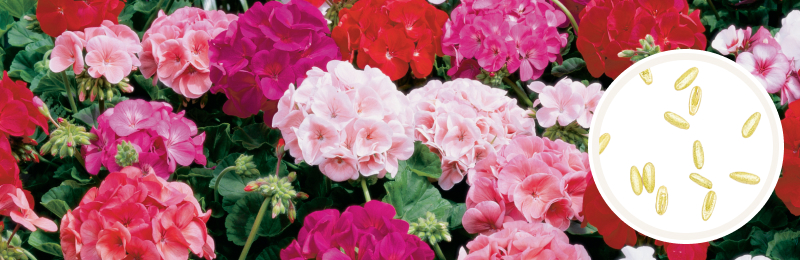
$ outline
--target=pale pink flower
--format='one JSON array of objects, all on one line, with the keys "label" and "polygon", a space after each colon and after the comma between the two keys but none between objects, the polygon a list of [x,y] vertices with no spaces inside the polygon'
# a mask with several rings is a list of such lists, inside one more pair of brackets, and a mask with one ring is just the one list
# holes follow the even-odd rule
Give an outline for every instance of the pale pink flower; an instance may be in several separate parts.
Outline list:
[{"label": "pale pink flower", "polygon": [[340,141],[339,134],[331,122],[322,117],[313,114],[306,117],[306,118],[295,131],[298,138],[299,146],[303,153],[303,157],[310,165],[317,165],[321,163],[324,158],[323,154],[338,147]]},{"label": "pale pink flower", "polygon": [[332,88],[324,88],[324,89],[317,91],[314,96],[315,101],[311,107],[311,109],[315,115],[326,118],[326,119],[335,124],[337,129],[342,129],[352,120],[358,116],[353,109],[353,105],[351,102],[349,97],[344,92],[340,92]]},{"label": "pale pink flower", "polygon": [[190,62],[196,69],[200,70],[204,70],[208,69],[209,63],[209,58],[208,56],[210,35],[205,31],[190,30],[185,33],[183,40],[183,44],[188,50],[191,56]]},{"label": "pale pink flower", "polygon": [[83,40],[74,33],[70,31],[66,31],[56,38],[55,43],[55,47],[51,53],[50,68],[53,72],[60,72],[66,70],[69,66],[73,66],[73,70],[76,75],[81,73],[84,68],[83,45]]},{"label": "pale pink flower", "polygon": [[85,61],[89,67],[88,72],[92,77],[97,78],[104,76],[110,83],[115,84],[119,83],[124,77],[130,74],[133,64],[130,55],[126,52],[118,48],[125,44],[114,38],[107,36],[98,36],[91,39],[87,42],[87,53]]},{"label": "pale pink flower", "polygon": [[794,10],[787,14],[787,16],[781,20],[782,26],[780,30],[775,35],[775,39],[780,44],[782,52],[789,60],[794,61],[792,70],[796,71],[800,70],[800,11]]},{"label": "pale pink flower", "polygon": [[748,52],[741,53],[737,58],[736,63],[740,65],[753,74],[756,78],[766,89],[770,93],[775,93],[779,92],[786,81],[786,77],[790,70],[790,64],[786,57],[776,48],[772,46],[764,44],[760,44],[753,47],[752,53]]},{"label": "pale pink flower", "polygon": [[[541,219],[544,215],[550,202],[561,197],[561,193],[557,177],[546,173],[536,173],[527,177],[518,185],[514,191],[514,202],[517,207],[521,211],[528,221],[533,221],[536,219]],[[565,206],[569,209],[569,204]]]},{"label": "pale pink flower", "polygon": [[590,127],[593,114],[604,92],[601,89],[601,84],[597,83],[593,83],[588,86],[585,86],[581,83],[580,85],[572,84],[573,88],[576,88],[575,91],[581,94],[584,104],[583,110],[579,114],[579,116],[576,121],[580,125],[585,128],[589,128]]},{"label": "pale pink flower", "polygon": [[723,55],[733,54],[736,55],[743,50],[749,39],[751,34],[751,29],[749,26],[746,30],[740,29],[737,30],[733,24],[729,28],[721,30],[714,39],[711,43],[711,47],[712,47]]},{"label": "pale pink flower", "polygon": [[583,98],[580,93],[576,93],[573,84],[583,84],[579,82],[574,82],[567,78],[558,82],[553,86],[545,86],[540,82],[535,82],[528,88],[540,93],[538,101],[543,106],[536,113],[537,120],[541,126],[546,128],[552,126],[557,122],[560,126],[565,126],[576,120],[579,116],[585,105]]},{"label": "pale pink flower", "polygon": [[480,132],[474,122],[457,114],[452,114],[447,117],[447,126],[448,130],[442,141],[443,142],[442,147],[445,154],[459,157],[467,153],[472,148],[473,148],[480,137]]},{"label": "pale pink flower", "polygon": [[[793,71],[787,76],[786,80],[781,89],[781,105],[787,104],[799,99],[800,99],[800,80],[797,73]],[[797,61],[794,62],[797,63]]]},{"label": "pale pink flower", "polygon": [[325,160],[319,165],[320,171],[325,172],[328,177],[333,181],[340,182],[352,179],[357,179],[359,175],[357,167],[357,162],[353,153],[349,150],[342,147],[341,147],[330,150],[324,154]]}]

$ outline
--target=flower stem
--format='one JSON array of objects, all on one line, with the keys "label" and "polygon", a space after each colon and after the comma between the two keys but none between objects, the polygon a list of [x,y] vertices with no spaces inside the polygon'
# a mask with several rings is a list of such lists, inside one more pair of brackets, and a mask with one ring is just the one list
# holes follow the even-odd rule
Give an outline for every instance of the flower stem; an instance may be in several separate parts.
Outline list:
[{"label": "flower stem", "polygon": [[568,18],[574,30],[575,34],[576,38],[578,34],[578,25],[576,21],[569,10],[558,0],[552,0],[552,2],[558,6],[565,14]]},{"label": "flower stem", "polygon": [[280,167],[282,159],[281,158],[277,158],[277,160],[275,174],[276,177],[280,177],[279,174]]},{"label": "flower stem", "polygon": [[105,101],[102,99],[100,99],[99,102],[99,110],[100,114],[104,114],[103,113],[105,109]]},{"label": "flower stem", "polygon": [[73,97],[70,84],[69,79],[66,74],[66,70],[61,72],[63,82],[64,82],[67,94],[71,109],[73,114],[77,112],[77,107]]},{"label": "flower stem", "polygon": [[712,1],[711,0],[707,0],[707,2],[714,13],[716,19],[719,20],[720,18],[718,12],[715,7]]},{"label": "flower stem", "polygon": [[372,201],[371,200],[371,199],[367,186],[366,182],[366,178],[361,177],[361,185],[365,198],[366,202]]},{"label": "flower stem", "polygon": [[439,258],[441,260],[446,260],[446,259],[443,254],[438,244],[439,243],[435,243],[434,245],[433,243],[433,248],[436,254],[437,258]]},{"label": "flower stem", "polygon": [[522,89],[515,83],[508,78],[507,77],[502,80],[511,87],[516,93],[519,98],[530,108],[533,104],[529,98],[528,97],[525,91]]},{"label": "flower stem", "polygon": [[20,226],[21,225],[17,224],[16,225],[14,229],[9,237],[7,241],[7,247],[10,247],[10,244],[13,238],[18,230]]},{"label": "flower stem", "polygon": [[215,193],[215,201],[218,202],[219,202],[219,192],[218,190],[220,181],[222,178],[226,173],[235,169],[235,166],[230,166],[226,168],[217,176],[217,179],[214,187]]},{"label": "flower stem", "polygon": [[269,199],[269,197],[266,197],[263,202],[253,224],[252,228],[247,239],[244,247],[240,255],[239,260],[244,260],[246,257],[251,246],[255,239],[255,237],[265,214]]},{"label": "flower stem", "polygon": [[247,11],[248,9],[248,4],[247,0],[240,0],[241,6],[242,4],[243,11],[242,11],[243,13]]}]

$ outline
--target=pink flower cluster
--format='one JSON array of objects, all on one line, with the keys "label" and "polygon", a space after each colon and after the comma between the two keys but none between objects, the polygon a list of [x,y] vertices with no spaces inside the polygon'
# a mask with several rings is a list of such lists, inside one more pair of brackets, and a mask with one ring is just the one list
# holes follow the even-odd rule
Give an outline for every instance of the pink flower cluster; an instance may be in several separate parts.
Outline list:
[{"label": "pink flower cluster", "polygon": [[795,10],[791,12],[782,20],[783,26],[774,38],[767,28],[761,27],[753,35],[750,26],[745,29],[737,29],[732,25],[727,29],[720,31],[710,45],[723,55],[733,54],[736,58],[736,62],[752,73],[756,78],[766,89],[770,93],[780,93],[781,104],[787,104],[800,98],[800,77],[798,73],[800,65],[800,28],[800,11]]},{"label": "pink flower cluster", "polygon": [[443,29],[445,34],[442,43],[443,53],[451,56],[452,68],[448,71],[448,75],[463,75],[460,70],[473,68],[475,61],[468,60],[474,58],[485,71],[494,72],[506,67],[509,73],[513,73],[519,69],[521,81],[539,78],[550,62],[561,61],[560,51],[567,43],[567,33],[559,34],[557,27],[566,24],[567,19],[563,12],[553,7],[547,0],[504,0],[498,1],[466,0],[453,10]]},{"label": "pink flower cluster", "polygon": [[170,15],[165,15],[162,10],[143,36],[141,50],[139,54],[141,61],[141,72],[145,78],[153,77],[154,84],[159,80],[165,85],[187,98],[199,98],[210,89],[212,84],[210,78],[209,41],[228,28],[229,23],[236,20],[238,16],[220,11],[206,11],[198,8],[184,7],[177,10]]},{"label": "pink flower cluster", "polygon": [[407,98],[381,70],[367,66],[364,71],[357,70],[349,63],[332,59],[327,65],[327,72],[315,67],[308,72],[308,77],[296,90],[292,83],[279,101],[278,110],[274,116],[272,126],[280,129],[286,142],[286,147],[298,162],[303,160],[312,165],[319,165],[320,171],[334,181],[356,180],[361,176],[377,175],[381,179],[388,171],[393,177],[398,169],[398,160],[407,160],[413,153],[413,115]]},{"label": "pink flower cluster", "polygon": [[305,217],[304,224],[297,237],[289,246],[280,252],[280,258],[286,260],[325,259],[350,260],[388,260],[393,259],[416,260],[434,260],[434,253],[426,243],[416,236],[408,234],[409,225],[405,220],[394,219],[395,210],[392,205],[376,200],[368,201],[364,206],[350,206],[340,214],[338,210],[332,209],[323,210],[314,212]]},{"label": "pink flower cluster", "polygon": [[206,158],[203,152],[203,143],[205,139],[205,133],[198,134],[198,130],[195,123],[184,117],[184,110],[177,114],[172,112],[173,108],[168,103],[160,102],[149,102],[141,100],[127,100],[117,104],[115,107],[107,109],[97,120],[99,127],[91,129],[91,133],[97,135],[98,139],[82,147],[82,153],[85,157],[86,168],[90,174],[97,174],[101,166],[105,166],[110,172],[115,172],[121,169],[114,159],[117,154],[117,146],[124,141],[131,143],[138,154],[138,162],[132,164],[148,173],[153,173],[163,178],[168,178],[178,165],[188,166],[193,162],[206,165]]},{"label": "pink flower cluster", "polygon": [[568,78],[564,78],[552,86],[547,86],[540,81],[536,81],[530,84],[528,88],[539,94],[539,98],[534,102],[534,107],[541,103],[542,107],[536,112],[536,117],[539,124],[543,127],[552,127],[557,121],[560,126],[566,126],[576,120],[579,125],[589,129],[593,115],[598,103],[604,92],[600,83],[593,83],[587,86],[578,81],[573,81]]},{"label": "pink flower cluster", "polygon": [[93,187],[86,193],[77,207],[62,217],[60,239],[65,259],[97,260],[102,259],[158,259],[173,260],[188,259],[190,251],[199,257],[207,259],[215,258],[213,238],[207,233],[206,224],[212,211],[203,212],[190,187],[183,182],[168,182],[153,174],[147,174],[135,167],[127,167],[118,172],[110,173],[98,187]]},{"label": "pink flower cluster", "polygon": [[479,161],[508,143],[517,135],[531,135],[534,127],[534,121],[526,115],[526,111],[519,107],[515,99],[508,98],[505,91],[484,85],[477,81],[466,79],[457,79],[443,84],[439,81],[430,81],[426,86],[412,91],[408,96],[415,113],[415,139],[426,145],[441,158],[443,172],[438,183],[444,190],[448,190],[461,181],[470,169]]},{"label": "pink flower cluster", "polygon": [[[50,69],[54,72],[61,72],[72,66],[75,74],[79,76],[84,70],[85,66],[89,65],[88,74],[94,78],[105,77],[111,84],[117,84],[135,68],[141,65],[136,55],[142,48],[138,36],[132,29],[125,25],[119,24],[106,20],[98,27],[87,28],[82,31],[66,31],[56,38],[49,65]],[[87,53],[84,59],[84,47]]]},{"label": "pink flower cluster", "polygon": [[489,235],[480,235],[468,243],[469,255],[462,247],[457,260],[511,259],[545,259],[568,260],[589,260],[590,256],[584,247],[578,244],[573,245],[569,244],[569,239],[564,232],[544,223],[528,223],[521,221],[503,223],[503,230]]},{"label": "pink flower cluster", "polygon": [[224,92],[228,99],[223,108],[226,114],[246,118],[263,110],[265,122],[270,122],[276,110],[277,100],[281,98],[290,84],[300,85],[306,77],[306,72],[315,66],[324,68],[328,61],[340,59],[341,55],[336,44],[329,35],[330,31],[323,16],[317,8],[305,1],[291,1],[288,5],[273,1],[265,4],[257,3],[240,16],[238,21],[231,22],[226,32],[220,34],[210,42],[211,79],[214,83],[211,93]]},{"label": "pink flower cluster", "polygon": [[525,221],[534,223],[543,222],[562,230],[567,230],[572,219],[582,220],[583,196],[586,189],[586,176],[589,171],[588,155],[576,149],[574,145],[558,140],[554,141],[534,136],[521,136],[513,139],[510,144],[495,153],[491,153],[474,168],[469,174],[470,189],[467,195],[466,204],[468,209],[462,219],[463,226],[470,233],[481,233],[487,235],[502,230],[504,222]]},{"label": "pink flower cluster", "polygon": [[36,231],[37,227],[48,232],[54,232],[58,230],[58,226],[51,220],[37,216],[33,209],[34,205],[34,199],[30,193],[11,184],[4,184],[0,186],[0,216],[8,216],[15,222],[23,226],[31,231]]}]

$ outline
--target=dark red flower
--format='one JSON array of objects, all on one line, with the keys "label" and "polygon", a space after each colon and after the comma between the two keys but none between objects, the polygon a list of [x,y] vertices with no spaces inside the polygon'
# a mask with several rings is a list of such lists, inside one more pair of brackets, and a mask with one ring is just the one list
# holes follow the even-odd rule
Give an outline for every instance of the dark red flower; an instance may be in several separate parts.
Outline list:
[{"label": "dark red flower", "polygon": [[584,218],[583,225],[589,223],[593,225],[603,237],[604,241],[611,247],[616,249],[620,249],[627,245],[635,246],[637,239],[637,233],[629,226],[622,221],[608,206],[599,193],[592,176],[591,171],[586,178],[586,190],[584,196],[583,212]]},{"label": "dark red flower", "polygon": [[45,33],[53,37],[57,37],[66,30],[73,31],[79,31],[89,27],[96,27],[100,25],[103,20],[109,20],[116,24],[118,20],[117,18],[125,6],[125,2],[117,0],[40,0],[37,7],[36,14],[42,29]]},{"label": "dark red flower", "polygon": [[707,250],[710,244],[707,242],[695,244],[673,244],[665,242],[660,241],[656,241],[655,245],[663,245],[669,259],[680,260],[705,260],[707,257]]},{"label": "dark red flower", "polygon": [[775,193],[784,203],[793,215],[800,216],[800,189],[796,188],[800,186],[800,102],[795,101],[789,104],[789,107],[785,114],[785,118],[781,122],[784,135],[784,151],[783,170],[782,175],[779,179],[775,189]]}]

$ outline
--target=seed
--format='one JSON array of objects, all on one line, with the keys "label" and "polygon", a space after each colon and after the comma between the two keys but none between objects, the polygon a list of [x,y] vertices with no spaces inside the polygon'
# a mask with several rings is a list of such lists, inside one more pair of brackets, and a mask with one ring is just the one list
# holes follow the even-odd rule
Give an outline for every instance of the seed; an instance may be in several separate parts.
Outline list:
[{"label": "seed", "polygon": [[599,139],[600,149],[599,154],[602,154],[603,150],[604,151],[608,144],[610,140],[610,135],[609,133],[605,133],[601,135]]},{"label": "seed", "polygon": [[709,191],[705,197],[702,209],[702,217],[704,221],[707,221],[710,217],[713,212],[715,206],[716,200],[716,193],[713,191]]},{"label": "seed", "polygon": [[639,73],[639,74],[642,79],[646,84],[646,85],[650,85],[653,81],[653,78],[650,70],[649,68],[645,70]]},{"label": "seed", "polygon": [[672,112],[668,112],[670,111],[664,113],[664,117],[666,121],[675,126],[681,129],[689,129],[690,125],[687,121],[680,116]]},{"label": "seed", "polygon": [[697,169],[702,169],[702,168],[704,164],[704,156],[703,149],[702,145],[699,140],[694,141],[693,149],[693,153],[694,163]]},{"label": "seed", "polygon": [[674,86],[676,90],[682,90],[688,87],[696,78],[699,72],[699,71],[697,67],[692,67],[680,76],[676,81]]},{"label": "seed", "polygon": [[631,183],[633,191],[637,196],[641,194],[643,186],[642,183],[642,179],[640,174],[636,166],[632,166],[630,171],[630,175]]},{"label": "seed", "polygon": [[649,162],[643,167],[642,180],[643,184],[645,188],[648,193],[652,193],[654,191],[655,185],[655,170],[654,165],[650,162]]},{"label": "seed", "polygon": [[756,112],[750,116],[744,124],[742,130],[742,135],[744,138],[748,138],[753,134],[757,127],[760,120],[761,114],[758,112]]},{"label": "seed", "polygon": [[730,174],[731,178],[741,183],[754,185],[759,183],[760,179],[757,175],[745,172],[734,172]]},{"label": "seed", "polygon": [[712,187],[712,182],[699,174],[695,173],[691,173],[690,176],[689,176],[692,181],[699,185],[708,189],[711,189]]},{"label": "seed", "polygon": [[656,213],[660,215],[662,215],[666,212],[668,204],[668,197],[667,188],[663,185],[659,187],[656,197]]},{"label": "seed", "polygon": [[700,87],[699,86],[695,86],[692,90],[690,97],[689,110],[690,115],[692,115],[692,116],[696,114],[699,108],[701,100],[702,92]]}]

